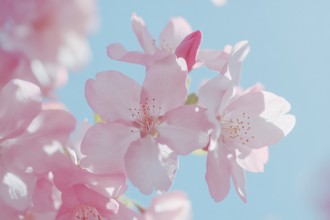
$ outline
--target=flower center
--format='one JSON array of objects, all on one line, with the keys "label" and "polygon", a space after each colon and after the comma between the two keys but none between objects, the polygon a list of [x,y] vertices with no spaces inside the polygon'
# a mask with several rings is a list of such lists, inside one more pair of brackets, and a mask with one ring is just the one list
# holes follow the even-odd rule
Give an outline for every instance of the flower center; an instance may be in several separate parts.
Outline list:
[{"label": "flower center", "polygon": [[177,47],[177,45],[171,44],[165,40],[163,39],[160,43],[160,45],[161,46],[157,47],[156,42],[157,41],[153,40],[152,44],[155,50],[158,51],[162,51],[170,53],[174,53]]},{"label": "flower center", "polygon": [[79,205],[76,210],[74,215],[75,219],[86,220],[102,220],[102,218],[100,214],[99,213],[96,208],[86,205]]},{"label": "flower center", "polygon": [[224,142],[232,141],[240,144],[244,145],[248,144],[251,140],[255,138],[255,137],[251,132],[251,126],[250,117],[247,113],[243,112],[242,114],[234,115],[227,117],[225,115],[224,120],[223,120],[219,123],[221,123],[221,127],[222,135]]},{"label": "flower center", "polygon": [[[145,100],[140,102],[140,108],[129,108],[129,110],[137,128],[140,133],[141,137],[145,137],[148,134],[154,137],[157,137],[158,133],[156,127],[159,123],[161,107],[156,106],[155,102],[156,100],[155,98],[149,99],[150,98],[145,98]],[[136,132],[133,130],[131,130],[131,132]]]}]

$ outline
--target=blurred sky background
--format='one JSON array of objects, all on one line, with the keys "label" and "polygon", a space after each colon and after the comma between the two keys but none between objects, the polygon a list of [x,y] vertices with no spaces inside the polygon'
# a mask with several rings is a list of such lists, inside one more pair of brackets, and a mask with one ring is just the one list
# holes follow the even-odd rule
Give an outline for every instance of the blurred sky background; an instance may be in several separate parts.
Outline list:
[{"label": "blurred sky background", "polygon": [[[216,204],[210,197],[205,180],[205,157],[194,156],[180,157],[180,166],[171,190],[185,190],[192,202],[194,220],[214,219],[219,220],[317,220],[323,218],[314,202],[316,193],[322,181],[326,179],[320,171],[330,158],[330,106],[329,102],[330,76],[330,0],[229,0],[224,7],[216,7],[208,0],[99,0],[100,26],[99,31],[90,37],[93,54],[90,64],[77,73],[71,74],[68,84],[57,92],[59,96],[79,121],[88,118],[92,123],[93,115],[84,97],[85,80],[93,78],[98,71],[114,69],[127,74],[140,82],[143,82],[144,70],[142,66],[110,60],[106,54],[106,46],[111,43],[120,42],[129,50],[142,50],[131,28],[130,17],[133,12],[143,17],[150,31],[156,39],[171,16],[182,16],[190,23],[194,30],[201,30],[203,34],[202,48],[222,49],[227,44],[234,44],[241,40],[249,40],[251,50],[243,65],[242,86],[246,88],[258,82],[262,83],[267,90],[286,98],[292,105],[291,113],[295,115],[297,120],[296,126],[290,134],[278,144],[270,147],[270,157],[263,174],[247,173],[247,183],[248,201],[245,205],[238,197],[233,189],[224,201]],[[196,91],[202,79],[216,75],[205,68],[192,73],[191,91]],[[147,206],[152,197],[143,195],[130,185],[128,196]]]}]

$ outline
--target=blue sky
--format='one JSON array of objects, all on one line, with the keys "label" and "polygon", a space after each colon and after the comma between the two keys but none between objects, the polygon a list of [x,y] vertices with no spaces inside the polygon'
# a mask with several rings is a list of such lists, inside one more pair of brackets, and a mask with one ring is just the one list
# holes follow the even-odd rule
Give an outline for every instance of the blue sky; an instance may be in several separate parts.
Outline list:
[{"label": "blue sky", "polygon": [[[192,202],[194,219],[255,220],[313,220],[322,219],[312,202],[313,195],[323,178],[318,178],[317,173],[326,162],[330,160],[330,144],[328,138],[330,134],[330,106],[329,102],[330,88],[330,15],[329,10],[330,4],[329,0],[268,0],[229,0],[226,6],[220,8],[213,6],[209,0],[170,0],[164,1],[138,0],[108,0],[99,2],[101,24],[98,32],[90,36],[93,54],[90,64],[79,72],[71,75],[68,85],[59,90],[58,94],[78,120],[88,118],[92,122],[92,113],[84,97],[85,79],[94,78],[97,72],[114,69],[125,73],[142,83],[144,67],[112,61],[106,55],[106,46],[111,43],[121,42],[129,49],[141,50],[131,28],[130,18],[132,11],[143,17],[151,32],[156,38],[171,16],[183,16],[195,30],[199,29],[203,32],[202,48],[222,49],[226,44],[233,44],[241,40],[249,40],[251,51],[244,62],[242,82],[244,88],[259,82],[263,84],[267,90],[286,98],[292,105],[292,112],[297,118],[296,128],[278,144],[270,147],[270,159],[263,174],[247,174],[248,204],[243,204],[233,190],[221,203],[215,203],[209,195],[204,177],[205,173],[205,158],[196,156],[180,157],[180,167],[171,190],[183,190],[187,192]],[[203,69],[192,74],[192,90],[196,90],[199,81],[211,75],[208,70]],[[132,187],[127,194],[145,205],[150,201],[150,197],[142,195]]]}]

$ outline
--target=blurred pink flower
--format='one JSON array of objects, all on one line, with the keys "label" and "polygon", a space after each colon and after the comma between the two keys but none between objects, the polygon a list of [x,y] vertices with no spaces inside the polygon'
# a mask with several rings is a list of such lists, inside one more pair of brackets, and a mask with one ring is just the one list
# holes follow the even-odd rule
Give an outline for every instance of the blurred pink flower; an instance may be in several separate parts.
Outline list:
[{"label": "blurred pink flower", "polygon": [[214,5],[219,7],[224,6],[227,2],[227,0],[211,0],[211,1]]},{"label": "blurred pink flower", "polygon": [[217,201],[224,199],[229,191],[230,185],[230,178],[232,178],[237,192],[243,201],[246,201],[245,182],[245,177],[244,170],[255,172],[262,172],[268,157],[268,150],[266,146],[276,143],[290,132],[294,126],[295,122],[295,116],[287,114],[290,109],[290,104],[283,98],[268,92],[262,91],[260,87],[254,87],[246,92],[238,92],[233,82],[223,75],[219,75],[210,80],[201,87],[199,93],[199,105],[206,108],[209,119],[213,125],[213,130],[211,134],[208,149],[207,167],[206,178],[211,196]]},{"label": "blurred pink flower", "polygon": [[145,220],[192,220],[191,209],[191,204],[185,193],[181,192],[169,192],[158,196],[153,199],[151,206],[144,211],[143,214]]},{"label": "blurred pink flower", "polygon": [[[15,0],[2,0],[0,10],[0,54],[4,50],[15,55],[8,54],[3,58],[6,60],[11,59],[10,56],[15,56],[15,62],[8,64],[3,74],[10,75],[15,75],[15,78],[26,80],[40,86],[43,95],[48,96],[53,96],[52,91],[57,87],[66,83],[68,70],[75,70],[88,61],[90,57],[90,50],[87,38],[87,34],[97,26],[96,5],[96,0],[90,0],[83,1],[77,0],[29,0],[25,1]],[[14,74],[10,70],[11,66],[17,66]],[[0,65],[1,75],[3,71]]]},{"label": "blurred pink flower", "polygon": [[32,61],[37,60],[43,63],[48,63],[72,68],[76,68],[79,65],[86,62],[90,53],[86,35],[94,28],[97,22],[96,15],[96,2],[93,0],[89,0],[82,2],[78,0],[71,0],[67,1],[59,0],[30,0],[26,1],[12,0],[4,0],[0,9],[0,23],[2,34],[0,39],[3,46],[11,50],[17,50],[23,52]]},{"label": "blurred pink flower", "polygon": [[170,55],[155,62],[147,68],[146,76],[142,87],[128,77],[116,71],[110,71],[97,74],[95,80],[88,80],[86,84],[86,97],[89,104],[94,111],[99,114],[105,123],[98,123],[89,129],[82,143],[82,153],[87,156],[81,160],[81,165],[97,173],[113,173],[125,171],[133,184],[139,188],[141,192],[148,194],[155,190],[166,191],[171,186],[177,167],[177,154],[186,155],[197,149],[206,146],[208,139],[207,130],[209,126],[203,109],[196,106],[188,106],[184,105],[187,93],[186,83],[187,71],[184,63],[181,59],[177,60],[175,55]]}]

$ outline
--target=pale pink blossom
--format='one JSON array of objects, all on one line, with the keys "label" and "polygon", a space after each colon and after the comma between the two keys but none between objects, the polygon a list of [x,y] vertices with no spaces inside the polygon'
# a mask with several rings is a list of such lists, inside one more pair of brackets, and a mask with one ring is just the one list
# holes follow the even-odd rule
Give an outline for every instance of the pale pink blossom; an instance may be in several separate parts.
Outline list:
[{"label": "pale pink blossom", "polygon": [[291,131],[295,123],[295,116],[288,114],[291,105],[283,98],[262,90],[259,86],[251,88],[246,92],[234,92],[237,90],[233,82],[223,75],[220,75],[210,80],[201,87],[199,93],[199,105],[206,108],[209,119],[213,125],[213,130],[210,136],[210,142],[208,148],[206,179],[208,184],[211,195],[216,201],[220,201],[226,197],[230,187],[230,178],[232,178],[236,191],[243,201],[246,201],[245,180],[245,175],[244,170],[252,172],[262,172],[264,164],[268,161],[268,150],[267,146],[278,142]]},{"label": "pale pink blossom", "polygon": [[88,80],[86,84],[86,97],[89,104],[94,111],[100,115],[104,123],[98,123],[89,129],[82,143],[82,153],[87,156],[81,160],[81,165],[97,173],[113,173],[125,171],[133,184],[139,188],[142,193],[149,194],[154,190],[167,191],[172,182],[177,168],[177,154],[186,155],[197,149],[206,146],[208,139],[207,130],[209,126],[203,109],[196,106],[188,106],[184,105],[187,94],[186,82],[187,72],[184,61],[177,59],[175,55],[170,55],[155,62],[147,68],[146,76],[142,87],[125,75],[115,71],[108,71],[97,74],[95,80]]},{"label": "pale pink blossom", "polygon": [[38,175],[48,172],[51,168],[53,163],[52,156],[56,153],[58,148],[66,142],[70,133],[73,129],[75,122],[74,118],[69,113],[58,110],[41,110],[41,102],[40,89],[31,83],[20,80],[10,80],[0,91],[0,117],[1,121],[0,125],[0,177],[1,181],[0,190],[1,197],[0,202],[3,217],[7,219],[17,219],[18,215],[24,214],[31,204]]},{"label": "pale pink blossom", "polygon": [[160,195],[156,197],[152,200],[151,206],[144,211],[143,214],[145,220],[192,220],[191,208],[191,204],[186,194],[182,192],[168,192],[168,193]]},{"label": "pale pink blossom", "polygon": [[138,219],[138,214],[128,208],[117,200],[117,197],[121,195],[126,190],[125,177],[123,174],[114,174],[110,175],[106,174],[95,174],[83,169],[66,155],[62,155],[61,163],[54,166],[53,172],[55,185],[62,192],[61,201],[61,205],[59,208],[55,219],[67,220],[76,219],[108,219],[129,220]]},{"label": "pale pink blossom", "polygon": [[115,199],[110,197],[107,197],[89,188],[83,184],[76,184],[69,188],[65,189],[62,193],[62,204],[59,210],[55,219],[58,220],[86,219],[97,220],[103,219],[120,220],[139,220],[139,215],[132,210],[128,208],[123,204],[119,202]]},{"label": "pale pink blossom", "polygon": [[84,219],[93,219],[97,220],[105,218],[109,219],[109,216],[114,214],[118,212],[118,203],[114,200],[110,198],[104,196],[90,189],[83,184],[77,184],[65,189],[62,193],[62,204],[56,217],[56,220],[61,220]]},{"label": "pale pink blossom", "polygon": [[197,31],[192,33],[192,29],[183,17],[172,17],[166,26],[159,36],[159,40],[158,44],[149,32],[142,18],[133,13],[131,18],[133,30],[141,46],[144,51],[142,52],[133,51],[129,52],[119,43],[109,45],[107,49],[109,58],[126,62],[148,65],[156,60],[168,55],[168,54],[175,53],[178,57],[182,57],[186,60],[189,72],[191,70],[196,61],[196,56],[201,40],[201,32]]}]

